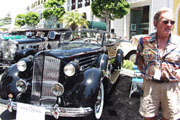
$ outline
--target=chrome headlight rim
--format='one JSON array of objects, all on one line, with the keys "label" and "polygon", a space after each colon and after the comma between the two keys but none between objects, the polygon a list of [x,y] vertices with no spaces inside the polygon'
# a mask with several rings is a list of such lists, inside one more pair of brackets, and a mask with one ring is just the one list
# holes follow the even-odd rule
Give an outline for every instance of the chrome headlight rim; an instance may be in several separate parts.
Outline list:
[{"label": "chrome headlight rim", "polygon": [[27,68],[27,64],[26,64],[25,60],[21,60],[17,62],[17,68],[20,72],[24,72]]},{"label": "chrome headlight rim", "polygon": [[15,48],[10,48],[10,50],[9,50],[11,54],[15,54],[17,49]]},{"label": "chrome headlight rim", "polygon": [[19,92],[24,93],[27,89],[27,82],[25,80],[21,79],[17,81],[16,82],[16,87]]},{"label": "chrome headlight rim", "polygon": [[76,68],[74,64],[73,63],[69,63],[67,64],[66,64],[64,68],[64,72],[66,76],[70,77],[74,76],[76,72]]},{"label": "chrome headlight rim", "polygon": [[5,59],[8,59],[10,55],[9,52],[4,52],[3,55]]},{"label": "chrome headlight rim", "polygon": [[13,54],[17,51],[17,47],[16,44],[12,43],[11,44],[9,47],[11,49],[9,51]]},{"label": "chrome headlight rim", "polygon": [[61,83],[57,83],[53,85],[51,89],[51,90],[53,94],[53,95],[58,96],[59,96],[63,95],[64,91],[64,87]]}]

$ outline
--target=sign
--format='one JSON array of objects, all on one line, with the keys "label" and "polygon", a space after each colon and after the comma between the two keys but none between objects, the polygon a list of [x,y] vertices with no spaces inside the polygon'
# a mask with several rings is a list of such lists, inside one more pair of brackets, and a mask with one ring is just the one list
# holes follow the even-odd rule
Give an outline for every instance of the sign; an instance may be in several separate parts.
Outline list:
[{"label": "sign", "polygon": [[17,107],[16,120],[45,120],[45,109],[41,107],[30,105],[29,104],[17,103]]}]

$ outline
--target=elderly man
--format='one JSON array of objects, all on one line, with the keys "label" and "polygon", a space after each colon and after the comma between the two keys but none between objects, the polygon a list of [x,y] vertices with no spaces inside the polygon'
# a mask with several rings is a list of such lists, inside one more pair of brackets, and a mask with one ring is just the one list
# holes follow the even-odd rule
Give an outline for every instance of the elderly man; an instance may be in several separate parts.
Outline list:
[{"label": "elderly man", "polygon": [[142,88],[143,90],[143,95],[141,101],[139,113],[143,116],[145,120],[155,120],[159,112],[158,112],[161,107],[162,115],[162,120],[177,120],[180,116],[180,37],[177,36],[171,33],[174,23],[175,23],[173,13],[171,9],[165,7],[160,9],[154,16],[154,25],[156,29],[156,32],[149,35],[141,38],[138,45],[137,52],[136,60],[136,64],[141,72],[144,80]]}]

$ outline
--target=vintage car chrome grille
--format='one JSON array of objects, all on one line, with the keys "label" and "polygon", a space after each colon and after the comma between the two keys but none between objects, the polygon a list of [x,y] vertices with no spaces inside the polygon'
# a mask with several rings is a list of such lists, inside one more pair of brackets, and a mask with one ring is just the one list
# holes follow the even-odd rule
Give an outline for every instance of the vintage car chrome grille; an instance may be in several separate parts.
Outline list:
[{"label": "vintage car chrome grille", "polygon": [[81,68],[81,70],[84,70],[89,68],[92,67],[92,64],[93,66],[96,61],[98,56],[98,54],[91,54],[93,55],[84,56],[77,59],[79,62],[79,64]]},{"label": "vintage car chrome grille", "polygon": [[60,60],[50,56],[46,56],[40,55],[34,58],[33,78],[32,81],[32,102],[35,104],[41,104],[45,105],[54,104],[56,101],[57,96],[54,96],[51,90],[52,86],[56,83],[58,82],[59,78]]}]

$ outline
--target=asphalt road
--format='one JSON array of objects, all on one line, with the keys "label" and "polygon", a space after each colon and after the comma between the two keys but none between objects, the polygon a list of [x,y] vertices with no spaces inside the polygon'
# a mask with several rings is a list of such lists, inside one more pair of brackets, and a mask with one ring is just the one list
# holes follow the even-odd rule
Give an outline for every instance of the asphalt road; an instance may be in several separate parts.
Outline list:
[{"label": "asphalt road", "polygon": [[[138,111],[139,107],[139,103],[140,97],[139,98],[138,94],[134,94],[130,99],[129,96],[129,92],[131,81],[131,77],[125,76],[121,76],[120,80],[116,85],[116,87],[114,87],[114,90],[110,96],[107,97],[110,98],[106,100],[105,103],[103,114],[101,120],[142,120],[142,118],[139,114]],[[16,116],[16,114],[15,113],[11,113],[7,110],[5,105],[0,104],[0,120],[15,120]],[[60,118],[60,120],[67,120],[72,120],[72,118]],[[51,117],[47,117],[46,120],[50,120],[52,119]],[[76,119],[82,120],[82,118],[76,118]]]}]

